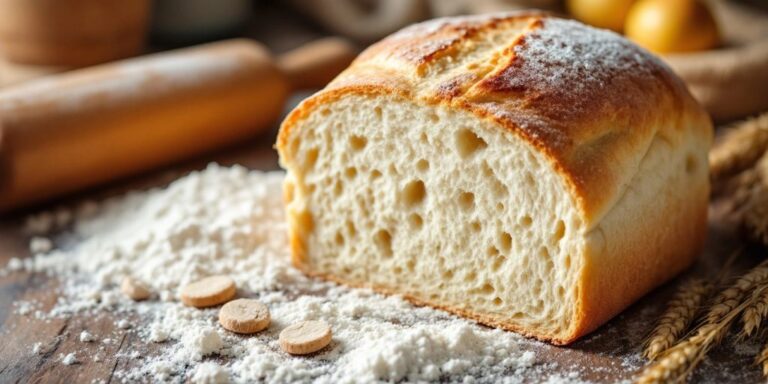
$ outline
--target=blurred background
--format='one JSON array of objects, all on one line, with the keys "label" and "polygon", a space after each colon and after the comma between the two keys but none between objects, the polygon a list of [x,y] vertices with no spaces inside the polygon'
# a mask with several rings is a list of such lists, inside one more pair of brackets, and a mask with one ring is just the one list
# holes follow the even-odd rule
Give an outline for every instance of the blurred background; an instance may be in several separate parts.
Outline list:
[{"label": "blurred background", "polygon": [[[271,143],[280,117],[297,102],[329,81],[368,45],[409,24],[436,17],[537,8],[619,33],[660,56],[678,73],[717,123],[727,123],[768,111],[768,0],[243,0],[0,0],[0,211],[20,207],[169,164],[261,134]],[[249,39],[203,46],[198,45],[234,38]]]}]

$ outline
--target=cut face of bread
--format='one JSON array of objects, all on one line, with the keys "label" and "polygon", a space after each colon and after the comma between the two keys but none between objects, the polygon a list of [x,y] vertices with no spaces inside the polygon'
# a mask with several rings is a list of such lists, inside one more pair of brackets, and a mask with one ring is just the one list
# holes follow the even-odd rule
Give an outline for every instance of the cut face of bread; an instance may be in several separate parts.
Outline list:
[{"label": "cut face of bread", "polygon": [[[373,46],[325,90],[304,102],[283,123],[277,145],[286,174],[285,194],[294,264],[306,273],[346,284],[402,295],[415,302],[440,308],[485,323],[564,345],[598,327],[642,295],[691,264],[705,233],[708,190],[706,155],[712,132],[707,118],[665,68],[638,60],[644,71],[625,75],[615,67],[571,90],[559,84],[511,86],[522,80],[537,81],[524,69],[515,75],[502,58],[513,53],[503,42],[519,43],[537,36],[525,28],[548,28],[546,17],[519,15],[496,19],[454,19],[441,26],[416,27]],[[591,44],[605,45],[591,34],[579,42],[568,41],[560,48],[593,58],[592,66],[627,65],[621,58],[604,63],[589,51]],[[568,65],[567,57],[553,50],[552,57],[535,57],[542,71]],[[438,59],[425,68],[413,55],[431,60],[445,48],[434,41],[455,43],[451,59]],[[488,29],[474,44],[466,32]],[[567,71],[557,74],[567,84],[572,73]],[[576,33],[593,33],[590,28],[574,26]],[[574,103],[574,110],[563,110],[563,100]],[[643,101],[629,105],[619,96]],[[647,53],[630,51],[628,60]],[[496,63],[501,68],[484,68],[482,63]],[[595,35],[611,42],[620,37]],[[458,31],[458,41],[444,35]]]},{"label": "cut face of bread", "polygon": [[521,327],[534,328],[548,334],[566,333],[576,310],[578,272],[584,245],[581,222],[564,182],[537,152],[513,136],[467,114],[391,100],[375,100],[363,97],[348,97],[328,107],[307,122],[313,129],[299,130],[303,134],[295,139],[297,168],[287,185],[290,215],[296,222],[291,227],[302,229],[297,239],[304,250],[296,261],[314,273],[330,275],[356,285],[370,285],[456,310],[483,314],[491,321],[512,320]]}]

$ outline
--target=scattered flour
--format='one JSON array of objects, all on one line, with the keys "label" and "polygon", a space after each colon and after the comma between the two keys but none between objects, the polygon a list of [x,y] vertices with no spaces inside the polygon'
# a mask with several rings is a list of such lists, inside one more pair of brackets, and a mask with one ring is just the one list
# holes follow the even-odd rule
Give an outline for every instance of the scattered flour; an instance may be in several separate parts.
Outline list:
[{"label": "scattered flour", "polygon": [[50,239],[40,236],[32,237],[29,244],[30,250],[33,254],[44,253],[51,251],[53,248],[53,244]]},{"label": "scattered flour", "polygon": [[96,338],[92,334],[85,330],[81,332],[79,336],[79,340],[82,342],[92,342],[96,340]]},{"label": "scattered flour", "polygon": [[63,356],[62,356],[61,360],[62,364],[69,366],[70,365],[77,364],[78,362],[75,353],[69,353]]},{"label": "scattered flour", "polygon": [[229,383],[229,374],[227,369],[214,362],[206,362],[199,365],[198,366],[190,380],[193,384],[225,384]]},{"label": "scattered flour", "polygon": [[38,342],[37,342],[33,344],[32,353],[35,354],[41,354],[42,352],[42,343]]},{"label": "scattered flour", "polygon": [[[30,218],[26,226],[29,233],[45,234],[65,228],[66,235],[56,236],[58,249],[26,259],[14,261],[7,267],[51,274],[61,281],[62,296],[47,316],[70,316],[87,312],[117,315],[117,328],[133,327],[129,330],[161,352],[121,351],[129,356],[138,356],[137,366],[114,374],[123,381],[156,381],[208,383],[247,382],[298,382],[343,383],[382,381],[504,382],[513,383],[523,382],[525,376],[546,380],[549,376],[532,351],[538,343],[508,332],[486,328],[443,312],[423,307],[416,307],[396,296],[385,297],[367,290],[351,289],[306,277],[291,267],[283,211],[281,187],[284,173],[261,173],[238,167],[224,168],[214,164],[202,171],[192,173],[163,189],[135,192],[68,211],[47,212]],[[213,274],[229,274],[238,284],[239,296],[256,298],[270,307],[272,323],[268,329],[254,336],[241,336],[223,330],[216,321],[217,309],[196,309],[183,306],[176,297],[179,286]],[[310,357],[292,357],[280,351],[277,335],[287,325],[304,320],[324,320],[330,324],[334,335],[330,346]],[[162,300],[135,302],[120,294],[119,283],[128,275],[140,277]],[[72,352],[61,360],[66,365],[78,361]],[[103,345],[114,343],[111,338],[103,338]],[[578,381],[571,377],[558,381]]]}]

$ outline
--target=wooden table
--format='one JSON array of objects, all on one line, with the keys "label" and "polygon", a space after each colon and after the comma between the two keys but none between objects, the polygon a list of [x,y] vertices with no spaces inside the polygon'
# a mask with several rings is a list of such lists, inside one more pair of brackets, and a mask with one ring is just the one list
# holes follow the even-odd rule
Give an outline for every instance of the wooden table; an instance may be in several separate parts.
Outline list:
[{"label": "wooden table", "polygon": [[[40,274],[15,273],[8,276],[0,276],[0,383],[33,382],[87,383],[95,380],[106,382],[115,381],[114,371],[130,369],[136,360],[120,353],[138,349],[146,356],[162,354],[164,344],[145,345],[132,330],[117,329],[109,312],[97,317],[76,316],[68,319],[39,320],[32,316],[19,314],[12,304],[19,300],[40,302],[42,311],[52,308],[57,298],[57,280]],[[613,382],[631,378],[643,363],[638,354],[642,340],[649,331],[680,279],[677,279],[651,293],[591,335],[569,347],[555,347],[540,343],[534,347],[538,359],[547,363],[548,371],[566,374],[577,370],[581,379],[602,382]],[[276,125],[270,132],[247,143],[102,188],[50,204],[47,208],[84,198],[97,198],[118,194],[129,189],[163,185],[193,169],[202,169],[210,160],[226,164],[241,164],[256,169],[269,170],[278,168],[276,154],[271,148],[276,130]],[[727,340],[721,348],[716,349],[696,372],[692,381],[718,383],[732,382],[745,383],[762,381],[759,370],[752,362],[757,345],[733,347],[732,340]],[[715,276],[719,270],[723,259],[741,243],[714,208],[711,218],[708,243],[697,264],[686,275]],[[32,211],[25,211],[0,219],[0,266],[4,266],[12,257],[29,257],[28,238],[20,231],[24,216]],[[296,32],[296,21],[291,28],[279,14],[269,16],[279,28],[255,27],[251,34],[265,40],[275,51],[283,51],[309,39],[313,32]],[[116,342],[107,346],[102,361],[66,366],[59,361],[59,354],[85,350],[89,354],[101,345],[79,342],[78,337],[83,328],[104,337],[109,334]],[[737,263],[737,269],[744,269],[757,262],[765,252],[750,248]],[[42,354],[32,354],[32,344],[42,342]],[[528,382],[539,382],[542,377],[527,377]],[[290,106],[306,95],[295,95]],[[141,327],[141,319],[134,319],[135,327]]]}]

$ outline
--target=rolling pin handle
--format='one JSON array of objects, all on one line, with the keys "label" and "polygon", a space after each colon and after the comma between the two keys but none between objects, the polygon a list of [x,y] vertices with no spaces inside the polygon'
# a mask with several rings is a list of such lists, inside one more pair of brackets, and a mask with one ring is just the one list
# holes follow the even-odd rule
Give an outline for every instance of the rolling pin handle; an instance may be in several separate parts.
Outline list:
[{"label": "rolling pin handle", "polygon": [[311,42],[277,57],[276,62],[278,67],[285,76],[293,90],[301,90],[322,88],[351,63],[356,55],[356,48],[348,40],[338,37],[328,37]]}]

